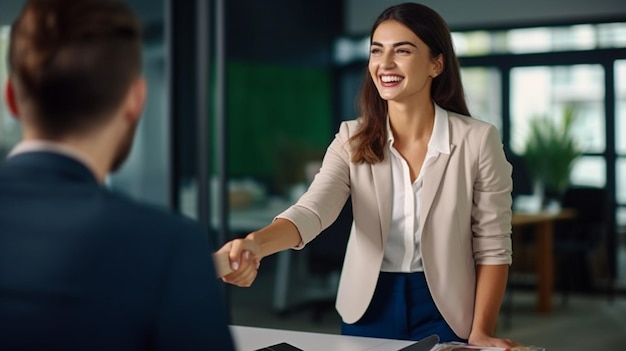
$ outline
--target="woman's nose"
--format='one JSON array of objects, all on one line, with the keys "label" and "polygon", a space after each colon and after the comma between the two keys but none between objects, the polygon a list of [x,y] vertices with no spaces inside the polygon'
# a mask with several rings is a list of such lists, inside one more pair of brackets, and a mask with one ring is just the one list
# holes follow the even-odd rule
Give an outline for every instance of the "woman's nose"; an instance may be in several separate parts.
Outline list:
[{"label": "woman's nose", "polygon": [[393,57],[392,53],[386,52],[388,53],[383,54],[382,58],[381,59],[381,66],[385,68],[393,67],[394,65]]}]

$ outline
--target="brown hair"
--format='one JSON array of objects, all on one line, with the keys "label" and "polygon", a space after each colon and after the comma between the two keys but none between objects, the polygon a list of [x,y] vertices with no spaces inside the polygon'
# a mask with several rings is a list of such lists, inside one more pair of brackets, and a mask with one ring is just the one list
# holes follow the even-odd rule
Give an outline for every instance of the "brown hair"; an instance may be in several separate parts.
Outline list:
[{"label": "brown hair", "polygon": [[29,0],[12,27],[9,50],[9,62],[12,79],[20,96],[33,108],[34,121],[41,131],[50,137],[56,137],[68,132],[93,127],[119,106],[133,81],[141,72],[141,49],[140,28],[138,20],[125,2],[116,0]]},{"label": "brown hair", "polygon": [[[413,31],[429,48],[433,58],[441,54],[444,60],[444,70],[433,80],[431,88],[431,96],[434,102],[446,110],[469,116],[461,80],[459,65],[453,48],[451,35],[446,23],[438,13],[426,6],[415,3],[404,3],[387,8],[381,13],[375,22],[370,33],[370,39],[379,25],[386,21],[397,21]],[[365,162],[372,164],[383,161],[384,155],[383,151],[387,140],[386,120],[387,110],[387,102],[381,98],[367,68],[360,96],[360,113],[362,121],[361,129],[350,140],[356,142],[356,147],[351,160],[358,163]]]}]

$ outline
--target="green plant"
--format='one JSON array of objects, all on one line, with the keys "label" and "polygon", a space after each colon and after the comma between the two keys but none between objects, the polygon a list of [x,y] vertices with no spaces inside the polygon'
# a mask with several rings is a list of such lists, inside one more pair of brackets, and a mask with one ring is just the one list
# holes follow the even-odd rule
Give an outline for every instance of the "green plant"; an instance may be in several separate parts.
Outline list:
[{"label": "green plant", "polygon": [[575,109],[571,105],[564,108],[562,121],[558,121],[547,116],[536,116],[531,119],[529,125],[530,129],[522,155],[533,180],[541,183],[546,191],[561,195],[569,184],[569,176],[574,161],[582,154],[582,150],[571,133],[572,124],[575,118]]}]

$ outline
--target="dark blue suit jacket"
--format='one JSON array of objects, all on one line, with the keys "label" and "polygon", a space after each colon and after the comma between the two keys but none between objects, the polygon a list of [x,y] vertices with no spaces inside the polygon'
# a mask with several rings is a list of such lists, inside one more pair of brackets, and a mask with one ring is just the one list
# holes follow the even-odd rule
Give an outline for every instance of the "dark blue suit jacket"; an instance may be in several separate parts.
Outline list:
[{"label": "dark blue suit jacket", "polygon": [[220,282],[216,278],[207,236],[200,226],[180,216],[133,202],[100,186],[90,171],[79,162],[58,154],[43,152],[31,152],[10,157],[0,169],[0,350],[233,350]]}]

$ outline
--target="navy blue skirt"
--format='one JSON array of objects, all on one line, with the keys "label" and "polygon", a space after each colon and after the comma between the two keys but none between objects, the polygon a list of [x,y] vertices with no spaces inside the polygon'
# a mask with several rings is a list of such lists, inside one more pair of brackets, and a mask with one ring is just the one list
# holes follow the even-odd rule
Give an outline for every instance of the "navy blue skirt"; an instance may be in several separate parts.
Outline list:
[{"label": "navy blue skirt", "polygon": [[442,342],[458,341],[463,342],[468,341],[458,337],[446,322],[435,305],[427,285],[423,272],[405,273],[399,273],[381,272],[377,284],[372,300],[362,319],[353,324],[342,323],[341,333],[346,335],[385,338],[417,341],[433,334],[437,334]]}]

